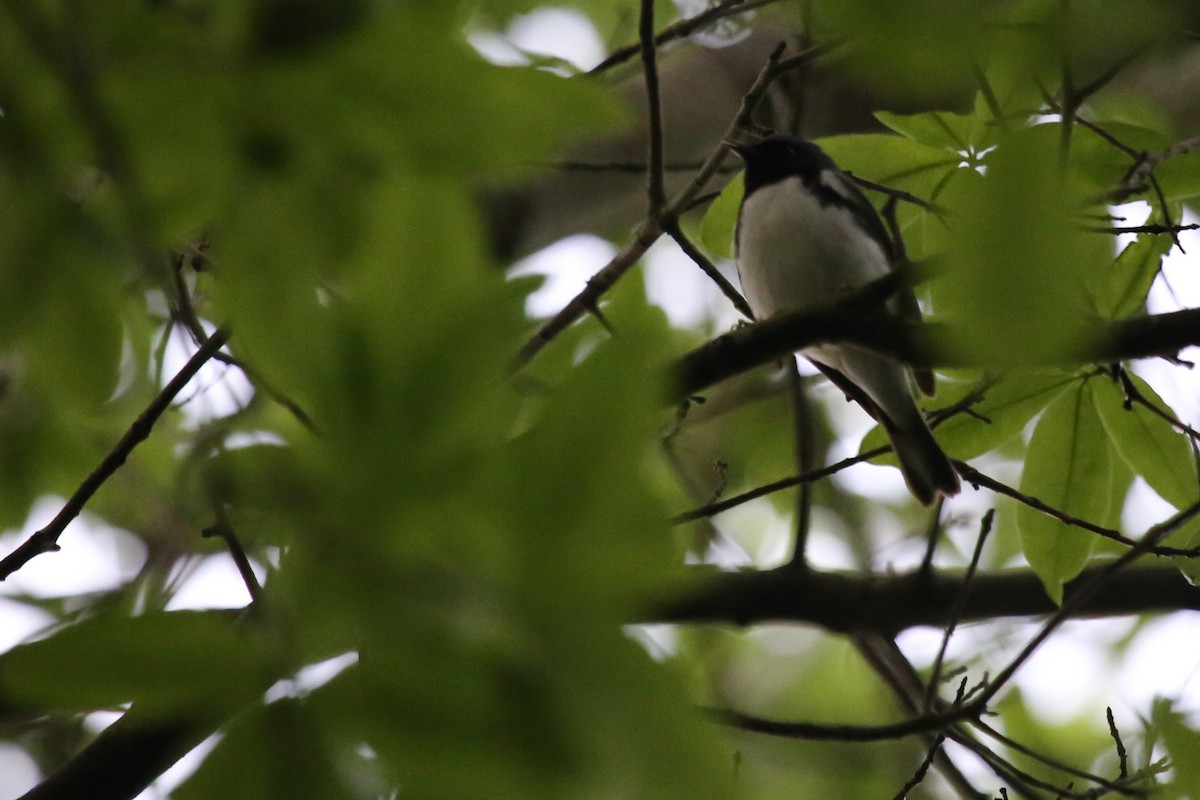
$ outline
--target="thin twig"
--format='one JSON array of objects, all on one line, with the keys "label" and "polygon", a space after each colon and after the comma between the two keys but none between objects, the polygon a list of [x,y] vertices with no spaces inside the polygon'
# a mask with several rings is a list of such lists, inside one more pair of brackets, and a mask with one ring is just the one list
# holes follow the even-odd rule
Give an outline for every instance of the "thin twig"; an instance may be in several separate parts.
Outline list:
[{"label": "thin twig", "polygon": [[[268,397],[287,411],[304,427],[313,433],[318,432],[315,423],[310,416],[298,403],[276,388],[255,368],[230,354],[218,352],[213,356],[214,360],[239,369],[257,390],[265,392]],[[173,279],[174,296],[171,302],[173,317],[179,321],[190,336],[194,344],[198,346],[209,336],[192,301],[190,293],[182,274],[184,258],[180,255],[175,258],[173,266],[174,280]]]},{"label": "thin twig", "polygon": [[1148,178],[1160,164],[1168,160],[1200,149],[1200,135],[1183,140],[1161,150],[1151,153],[1142,153],[1117,187],[1103,198],[1110,202],[1119,203],[1148,188]]},{"label": "thin twig", "polygon": [[1118,572],[1141,557],[1155,551],[1158,542],[1200,513],[1200,502],[1151,528],[1130,550],[1099,570],[1090,581],[1066,598],[1056,613],[1050,617],[1026,645],[992,681],[982,692],[976,701],[982,707],[992,700],[1058,627],[1071,617],[1074,611],[1089,601]]},{"label": "thin twig", "polygon": [[225,329],[219,329],[210,336],[132,424],[118,442],[95,469],[80,485],[51,522],[33,534],[0,562],[0,581],[4,580],[38,555],[59,550],[57,541],[70,522],[77,517],[94,494],[125,462],[131,452],[149,436],[155,423],[170,406],[175,398],[205,364],[227,343],[229,335]]},{"label": "thin twig", "polygon": [[[681,513],[671,518],[671,525],[677,525],[713,516],[760,497],[795,486],[812,483],[854,465],[887,453],[891,449],[889,444],[847,458],[828,466],[810,470],[801,474],[781,479],[755,488],[735,496]],[[929,418],[930,428],[935,429],[946,420],[960,413],[967,413],[971,406],[981,400],[988,390],[1001,379],[995,375],[986,375],[969,394],[957,402],[936,411]]]},{"label": "thin twig", "polygon": [[[691,183],[674,198],[658,216],[650,216],[642,222],[630,242],[604,267],[589,279],[586,286],[556,314],[544,322],[520,350],[516,358],[516,368],[524,365],[559,334],[590,310],[597,307],[598,302],[665,232],[664,222],[675,219],[688,208],[719,169],[728,153],[724,145],[718,144],[695,175]],[[786,59],[781,57],[787,44],[781,42],[773,51],[751,88],[743,98],[737,114],[721,141],[732,138],[742,129],[774,80],[788,70],[797,68],[827,53],[837,45],[833,42],[820,45]]]},{"label": "thin twig", "polygon": [[647,173],[648,213],[649,218],[656,218],[666,203],[664,183],[664,137],[663,133],[660,88],[657,65],[657,52],[654,37],[654,0],[642,0],[639,21],[639,40],[644,76],[649,124],[648,160]]},{"label": "thin twig", "polygon": [[216,502],[218,518],[217,525],[204,529],[201,533],[202,537],[207,538],[217,537],[224,541],[247,589],[254,607],[261,607],[262,593],[262,588],[258,581],[248,557],[228,519],[228,516],[222,504]]},{"label": "thin twig", "polygon": [[[1118,531],[1104,527],[1062,511],[1037,498],[1019,491],[977,470],[965,462],[953,461],[955,467],[964,481],[976,486],[981,486],[999,494],[1009,497],[1031,508],[1068,525],[1086,530],[1128,547],[1141,547],[1145,539],[1133,540]],[[1200,548],[1178,548],[1162,546],[1154,546],[1148,551],[1155,555],[1192,557],[1200,554]]]},{"label": "thin twig", "polygon": [[1195,441],[1200,440],[1200,432],[1182,421],[1172,414],[1151,403],[1137,387],[1129,376],[1128,370],[1122,367],[1117,373],[1127,400],[1126,409],[1130,408],[1130,404],[1136,404],[1143,407]]},{"label": "thin twig", "polygon": [[893,800],[904,800],[913,789],[923,781],[929,769],[940,750],[946,738],[944,734],[939,734],[933,744],[928,750],[925,757],[913,775],[893,798]]},{"label": "thin twig", "polygon": [[860,187],[883,194],[888,197],[914,205],[939,217],[947,217],[950,211],[932,202],[921,198],[909,192],[891,187],[856,175],[850,172],[845,173]]},{"label": "thin twig", "polygon": [[743,316],[750,320],[755,320],[753,312],[743,295],[720,272],[701,250],[692,243],[675,220],[671,220],[666,227],[666,232],[692,261],[714,282],[725,296]]},{"label": "thin twig", "polygon": [[[654,45],[659,46],[689,35],[723,19],[774,3],[780,0],[723,0],[696,16],[680,20],[668,26],[654,36]],[[629,60],[639,54],[642,45],[638,43],[619,48],[590,70],[589,74],[601,73]]]},{"label": "thin twig", "polygon": [[[857,650],[867,663],[888,686],[899,703],[908,714],[916,714],[919,710],[918,698],[924,695],[924,687],[915,667],[897,645],[894,638],[869,631],[857,631],[852,637]],[[936,756],[938,770],[964,800],[978,800],[980,795],[946,752],[942,749]],[[948,729],[949,738],[961,742],[969,749],[982,746],[959,726]],[[927,736],[927,745],[932,746],[935,737]]]},{"label": "thin twig", "polygon": [[958,722],[972,718],[983,711],[983,704],[975,702],[938,714],[922,714],[900,722],[875,726],[832,724],[773,720],[724,709],[706,709],[716,720],[741,730],[793,739],[817,741],[868,742],[891,740],[942,730]]},{"label": "thin twig", "polygon": [[937,697],[937,688],[941,681],[941,673],[946,652],[951,638],[961,617],[967,596],[981,557],[983,547],[991,531],[996,509],[990,508],[981,519],[980,529],[970,563],[964,576],[950,621],[946,628],[938,651],[933,663],[930,679],[926,687],[926,693],[924,701],[924,711],[932,711]]},{"label": "thin twig", "polygon": [[716,515],[737,506],[766,495],[788,488],[813,482],[837,473],[851,466],[884,454],[890,451],[890,446],[883,446],[842,460],[831,465],[779,480],[756,488],[721,501],[687,511],[670,518],[670,524],[677,525]]},{"label": "thin twig", "polygon": [[1044,755],[1036,749],[1000,732],[982,719],[975,719],[969,723],[973,728],[1018,753],[1053,769],[1089,782],[1104,790],[1126,795],[1138,794],[1137,792],[1115,782]]},{"label": "thin twig", "polygon": [[[812,408],[804,389],[795,359],[790,359],[789,386],[793,406],[794,446],[798,472],[804,474],[812,469],[815,458],[813,438]],[[811,520],[812,496],[812,482],[800,483],[797,499],[794,542],[790,566],[801,570],[807,567],[806,551]]]},{"label": "thin twig", "polygon": [[1116,725],[1112,709],[1111,707],[1106,707],[1106,718],[1110,734],[1114,741],[1119,761],[1119,778],[1124,779],[1128,777],[1128,756]]},{"label": "thin twig", "polygon": [[1141,233],[1156,234],[1177,234],[1181,232],[1200,229],[1200,224],[1193,223],[1189,224],[1151,224],[1131,226],[1088,226],[1085,231],[1109,234],[1137,234]]},{"label": "thin twig", "polygon": [[942,513],[945,500],[944,496],[938,495],[930,519],[929,527],[926,532],[926,548],[918,571],[927,574],[933,573],[933,560],[942,528]]}]

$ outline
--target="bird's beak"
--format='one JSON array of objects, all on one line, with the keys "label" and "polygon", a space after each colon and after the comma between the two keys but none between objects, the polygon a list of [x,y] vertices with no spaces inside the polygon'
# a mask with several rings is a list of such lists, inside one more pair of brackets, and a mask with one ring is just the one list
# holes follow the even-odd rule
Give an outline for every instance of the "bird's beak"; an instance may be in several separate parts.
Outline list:
[{"label": "bird's beak", "polygon": [[747,145],[738,142],[733,140],[722,140],[722,145],[742,159],[745,160],[746,156]]}]

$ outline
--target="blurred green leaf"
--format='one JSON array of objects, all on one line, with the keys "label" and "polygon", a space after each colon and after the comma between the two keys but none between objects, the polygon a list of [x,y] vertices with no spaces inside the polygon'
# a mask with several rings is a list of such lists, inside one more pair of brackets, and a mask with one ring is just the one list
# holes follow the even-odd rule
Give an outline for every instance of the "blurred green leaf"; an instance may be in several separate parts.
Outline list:
[{"label": "blurred green leaf", "polygon": [[161,714],[176,713],[210,706],[226,707],[230,686],[256,687],[262,675],[258,658],[228,614],[215,612],[158,612],[135,617],[96,616],[57,631],[45,639],[18,646],[0,656],[0,691],[10,702],[41,711],[85,711],[116,708],[125,703],[136,702],[144,714],[148,709]]},{"label": "blurred green leaf", "polygon": [[[1163,258],[1173,247],[1173,238],[1169,235],[1142,233],[1122,250],[1110,269],[1101,275],[1095,290],[1097,312],[1110,319],[1123,319],[1144,312],[1147,295],[1160,270]],[[1150,215],[1146,224],[1163,223],[1163,218],[1157,210]]]},{"label": "blurred green leaf", "polygon": [[864,178],[897,188],[908,188],[913,181],[933,175],[939,177],[957,168],[961,157],[942,148],[898,136],[882,134],[852,134],[817,140],[819,144],[842,169]]},{"label": "blurred green leaf", "polygon": [[916,0],[900,5],[880,0],[828,0],[813,4],[818,30],[829,35],[853,38],[855,44],[852,68],[862,73],[864,79],[912,97],[936,97],[970,86],[969,66],[976,54],[988,49],[994,34],[992,4],[976,0],[948,3],[943,0]]},{"label": "blurred green leaf", "polygon": [[906,115],[877,111],[874,116],[887,127],[914,141],[960,153],[964,153],[978,146],[987,131],[986,127],[974,114],[962,114],[945,111],[937,111]]},{"label": "blurred green leaf", "polygon": [[1200,153],[1193,151],[1166,160],[1156,168],[1155,174],[1164,196],[1169,201],[1193,201],[1200,196]]},{"label": "blurred green leaf", "polygon": [[743,193],[742,177],[739,172],[725,187],[715,201],[710,205],[703,218],[701,230],[701,241],[710,256],[720,259],[731,259],[734,235]]},{"label": "blurred green leaf", "polygon": [[[1137,403],[1126,409],[1124,395],[1116,385],[1108,381],[1091,381],[1093,399],[1104,430],[1116,451],[1135,473],[1142,476],[1157,493],[1181,511],[1200,500],[1195,463],[1186,436],[1158,414]],[[1145,381],[1133,373],[1127,373],[1137,392],[1163,414],[1174,417],[1174,413]]]},{"label": "blurred green leaf", "polygon": [[1134,160],[1124,148],[1114,145],[1114,139],[1126,148],[1138,151],[1152,152],[1166,146],[1170,141],[1161,132],[1131,123],[1110,120],[1096,122],[1096,127],[1073,126],[1071,134],[1070,153],[1072,167],[1081,181],[1081,191],[1087,196],[1102,196],[1121,183],[1134,165]]},{"label": "blurred green leaf", "polygon": [[[995,449],[1019,434],[1030,420],[1044,409],[1079,379],[1066,374],[1013,372],[1005,375],[982,395],[981,399],[970,407],[970,411],[950,417],[936,428],[935,436],[946,452],[957,459],[968,460]],[[949,385],[944,383],[939,386],[936,405],[940,407],[952,406],[976,391],[977,383],[964,383]],[[865,452],[887,443],[886,433],[877,425],[864,439],[859,452]],[[895,464],[895,458],[890,453],[873,460],[877,463]]]},{"label": "blurred green leaf", "polygon": [[1080,285],[1087,272],[1109,262],[1106,243],[1080,230],[1074,209],[1081,207],[1075,186],[1062,178],[1058,162],[1059,141],[1048,125],[1006,137],[988,157],[986,179],[970,187],[951,223],[955,235],[948,240],[952,267],[939,294],[940,310],[963,321],[974,335],[954,343],[955,351],[976,363],[997,366],[1012,362],[1015,355],[1050,359],[1080,347],[1089,331]]},{"label": "blurred green leaf", "polygon": [[[1067,514],[1101,523],[1107,520],[1112,503],[1122,500],[1112,496],[1113,451],[1092,399],[1094,381],[1087,381],[1060,395],[1045,411],[1034,430],[1019,488],[1022,493],[1034,497]],[[1081,572],[1094,546],[1095,534],[1063,523],[1022,503],[1017,510],[1017,519],[1023,550],[1030,564],[1041,579],[1050,597],[1061,604],[1063,585]]]},{"label": "blurred green leaf", "polygon": [[195,773],[171,794],[177,800],[206,800],[214,797],[262,800],[307,797],[334,798],[363,796],[344,785],[343,776],[354,778],[355,765],[363,772],[362,756],[353,752],[349,742],[336,747],[303,700],[284,699],[244,711],[225,729],[219,742]]},{"label": "blurred green leaf", "polygon": [[1154,701],[1151,720],[1154,727],[1160,735],[1167,751],[1171,773],[1169,784],[1160,788],[1161,795],[1170,798],[1200,798],[1200,762],[1195,757],[1195,753],[1200,750],[1200,732],[1186,722],[1184,716],[1173,707],[1172,701],[1164,698],[1159,698]]}]

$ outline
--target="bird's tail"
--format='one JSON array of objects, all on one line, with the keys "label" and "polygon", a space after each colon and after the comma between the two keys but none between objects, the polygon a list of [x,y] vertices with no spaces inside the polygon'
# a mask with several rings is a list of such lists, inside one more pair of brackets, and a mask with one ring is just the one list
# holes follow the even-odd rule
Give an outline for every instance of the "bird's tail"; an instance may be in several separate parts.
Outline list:
[{"label": "bird's tail", "polygon": [[888,426],[887,430],[902,473],[911,492],[923,505],[931,505],[938,495],[953,496],[960,492],[960,480],[951,463],[934,438],[928,427],[919,414],[902,426]]}]

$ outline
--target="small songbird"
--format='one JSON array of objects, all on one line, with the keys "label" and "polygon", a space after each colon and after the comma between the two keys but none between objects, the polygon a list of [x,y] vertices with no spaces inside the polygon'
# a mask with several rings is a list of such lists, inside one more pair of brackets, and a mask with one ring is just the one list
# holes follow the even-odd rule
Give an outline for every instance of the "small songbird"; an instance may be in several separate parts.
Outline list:
[{"label": "small songbird", "polygon": [[[745,162],[744,194],[735,231],[735,261],[745,297],[757,318],[764,319],[777,313],[817,308],[834,303],[895,267],[894,246],[873,206],[845,173],[815,144],[787,136],[771,136],[749,144],[727,143]],[[922,504],[929,505],[940,495],[956,495],[960,488],[959,477],[931,433],[913,397],[913,382],[927,395],[933,392],[933,374],[926,370],[913,371],[893,360],[854,345],[821,345],[805,349],[801,353],[847,395],[857,401],[887,432],[909,490]],[[892,297],[890,310],[911,319],[921,314],[911,290],[903,290]]]}]

